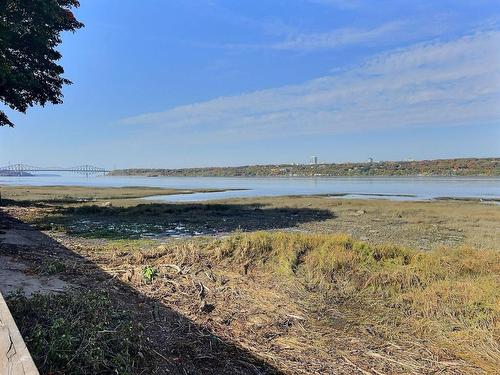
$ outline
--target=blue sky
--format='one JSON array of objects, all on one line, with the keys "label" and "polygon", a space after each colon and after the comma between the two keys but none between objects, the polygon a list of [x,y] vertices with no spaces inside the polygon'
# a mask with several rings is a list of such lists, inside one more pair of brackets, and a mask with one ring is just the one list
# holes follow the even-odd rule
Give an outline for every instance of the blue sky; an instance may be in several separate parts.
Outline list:
[{"label": "blue sky", "polygon": [[74,34],[65,34],[61,48],[66,75],[75,84],[64,88],[65,104],[30,109],[25,116],[6,110],[17,125],[15,129],[0,128],[0,164],[19,162],[43,166],[56,165],[66,166],[87,163],[105,167],[177,167],[306,162],[312,154],[327,162],[358,161],[371,157],[381,160],[500,156],[500,1],[272,0],[191,0],[175,1],[153,0],[85,0],[75,14],[87,26]]}]

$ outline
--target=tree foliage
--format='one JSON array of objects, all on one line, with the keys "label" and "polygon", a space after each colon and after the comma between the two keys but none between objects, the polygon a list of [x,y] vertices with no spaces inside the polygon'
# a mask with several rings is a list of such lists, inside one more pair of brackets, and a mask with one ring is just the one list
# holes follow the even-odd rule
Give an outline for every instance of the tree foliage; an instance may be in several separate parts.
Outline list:
[{"label": "tree foliage", "polygon": [[[0,0],[0,100],[12,109],[25,113],[28,108],[38,104],[44,106],[47,102],[55,104],[61,103],[63,96],[61,91],[63,84],[72,84],[69,80],[62,77],[65,69],[57,63],[62,56],[56,49],[61,42],[61,32],[66,31],[74,31],[83,26],[74,16],[71,9],[79,6],[78,0]],[[0,110],[0,126],[14,126],[5,113]]]},{"label": "tree foliage", "polygon": [[460,159],[423,160],[419,161],[387,161],[363,163],[345,163],[337,164],[329,163],[313,165],[295,164],[242,166],[238,167],[216,167],[173,169],[129,169],[112,171],[111,175],[173,176],[207,176],[230,177],[244,176],[248,177],[263,176],[303,176],[307,177],[324,176],[413,176],[417,175],[426,176],[500,176],[500,158],[465,158]]}]

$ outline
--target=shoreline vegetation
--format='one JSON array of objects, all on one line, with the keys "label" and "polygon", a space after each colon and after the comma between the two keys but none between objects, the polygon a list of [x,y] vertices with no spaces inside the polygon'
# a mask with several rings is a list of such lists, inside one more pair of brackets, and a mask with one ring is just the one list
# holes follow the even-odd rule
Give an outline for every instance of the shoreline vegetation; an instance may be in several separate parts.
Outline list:
[{"label": "shoreline vegetation", "polygon": [[293,164],[261,165],[230,167],[214,167],[167,169],[141,169],[137,168],[116,170],[110,171],[109,176],[139,176],[156,177],[165,176],[180,177],[184,176],[197,177],[289,177],[318,177],[365,176],[500,176],[500,158],[462,158],[460,159],[448,159],[413,161],[388,161],[357,163],[347,163]]},{"label": "shoreline vegetation", "polygon": [[142,188],[38,187],[4,186],[0,220],[2,230],[27,237],[34,246],[2,244],[3,254],[26,266],[26,274],[57,277],[73,286],[60,294],[29,297],[16,293],[6,299],[29,349],[43,374],[70,372],[76,374],[103,373],[115,367],[125,374],[153,373],[282,374],[339,373],[402,374],[418,373],[469,374],[495,373],[500,361],[499,331],[500,313],[500,208],[471,201],[404,202],[400,201],[339,199],[322,196],[301,196],[246,198],[197,203],[157,203],[136,199]]}]

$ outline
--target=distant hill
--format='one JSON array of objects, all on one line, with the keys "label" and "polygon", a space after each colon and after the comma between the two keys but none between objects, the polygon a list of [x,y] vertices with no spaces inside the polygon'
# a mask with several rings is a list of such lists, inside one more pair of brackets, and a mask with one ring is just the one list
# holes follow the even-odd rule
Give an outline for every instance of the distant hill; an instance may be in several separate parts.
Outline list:
[{"label": "distant hill", "polygon": [[118,176],[182,176],[245,177],[258,177],[301,176],[305,177],[322,176],[500,176],[500,158],[464,158],[458,159],[423,160],[419,161],[384,161],[378,162],[304,165],[287,164],[277,165],[262,165],[231,167],[217,167],[170,169],[130,169],[114,170],[108,174]]}]

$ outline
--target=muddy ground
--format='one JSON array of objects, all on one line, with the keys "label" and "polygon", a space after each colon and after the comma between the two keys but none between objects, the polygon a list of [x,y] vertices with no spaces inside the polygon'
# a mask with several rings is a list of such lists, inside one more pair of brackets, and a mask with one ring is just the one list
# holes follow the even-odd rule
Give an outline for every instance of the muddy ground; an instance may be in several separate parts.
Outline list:
[{"label": "muddy ground", "polygon": [[101,239],[134,239],[147,238],[162,239],[206,235],[222,235],[238,231],[273,230],[289,230],[322,233],[346,233],[357,239],[377,243],[391,243],[424,250],[428,250],[441,246],[469,245],[478,248],[497,248],[500,243],[500,232],[497,227],[500,220],[500,205],[469,201],[442,201],[402,202],[386,200],[352,200],[327,197],[284,197],[240,199],[202,203],[147,203],[138,199],[125,199],[118,197],[111,199],[75,204],[29,204],[16,208],[16,216],[40,229],[66,233],[78,237]]}]

